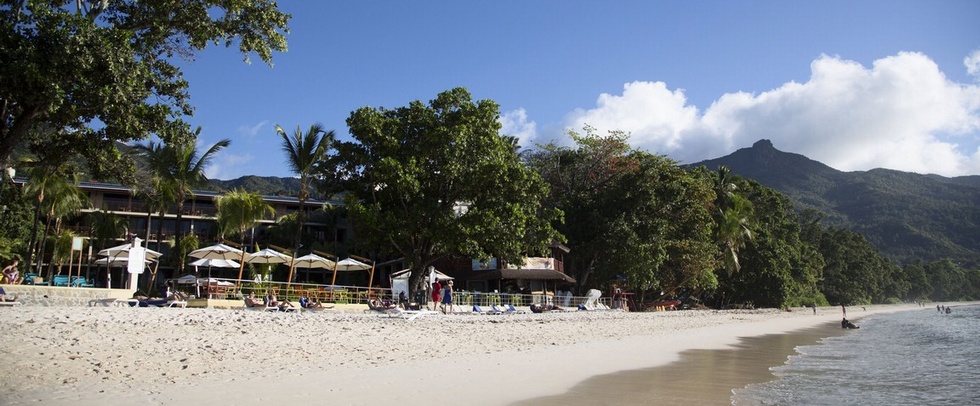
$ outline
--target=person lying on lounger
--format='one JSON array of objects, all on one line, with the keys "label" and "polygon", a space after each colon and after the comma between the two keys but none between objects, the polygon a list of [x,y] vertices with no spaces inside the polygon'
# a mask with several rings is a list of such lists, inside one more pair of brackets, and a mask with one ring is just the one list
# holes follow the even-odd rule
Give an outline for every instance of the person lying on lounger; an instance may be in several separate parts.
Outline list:
[{"label": "person lying on lounger", "polygon": [[19,295],[15,295],[11,300],[11,298],[7,298],[7,295],[5,291],[1,286],[0,289],[0,301],[5,302],[17,302],[19,299]]},{"label": "person lying on lounger", "polygon": [[244,299],[245,303],[246,306],[251,308],[260,307],[264,307],[266,306],[262,303],[258,302],[254,295],[254,292],[250,292],[248,296]]},{"label": "person lying on lounger", "polygon": [[369,306],[373,309],[382,311],[389,310],[394,308],[398,306],[388,301],[381,301],[377,299],[371,299],[369,302]]},{"label": "person lying on lounger", "polygon": [[274,293],[270,293],[266,298],[265,306],[270,307],[278,307],[282,311],[286,311],[290,309],[295,309],[295,307],[290,301],[286,300],[279,301]]},{"label": "person lying on lounger", "polygon": [[312,299],[305,297],[300,297],[300,306],[305,309],[310,309],[312,310],[316,309],[325,308],[321,301],[317,298]]}]

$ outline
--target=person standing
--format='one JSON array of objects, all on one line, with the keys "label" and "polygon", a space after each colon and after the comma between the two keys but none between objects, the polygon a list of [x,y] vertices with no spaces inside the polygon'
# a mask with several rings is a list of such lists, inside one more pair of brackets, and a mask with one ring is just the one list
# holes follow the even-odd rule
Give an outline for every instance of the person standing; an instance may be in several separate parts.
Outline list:
[{"label": "person standing", "polygon": [[445,286],[442,297],[442,309],[443,313],[447,313],[446,308],[448,304],[449,312],[452,312],[453,300],[452,301],[453,287],[453,281],[449,280]]},{"label": "person standing", "polygon": [[438,310],[439,303],[441,302],[442,285],[438,277],[432,285],[431,293],[431,297],[433,304],[432,310],[434,311]]}]

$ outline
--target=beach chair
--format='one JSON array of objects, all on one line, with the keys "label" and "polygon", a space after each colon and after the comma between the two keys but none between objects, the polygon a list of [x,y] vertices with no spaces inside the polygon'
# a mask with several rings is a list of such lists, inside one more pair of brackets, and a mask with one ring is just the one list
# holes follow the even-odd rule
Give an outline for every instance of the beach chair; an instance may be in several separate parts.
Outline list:
[{"label": "beach chair", "polygon": [[267,306],[266,304],[255,301],[250,299],[247,296],[244,300],[245,307],[244,305],[244,310],[265,311],[279,311],[280,309],[276,306]]},{"label": "beach chair", "polygon": [[495,305],[491,305],[491,307],[492,311],[496,314],[502,314],[506,313],[506,310],[494,304]]},{"label": "beach chair", "polygon": [[596,289],[592,289],[587,292],[586,301],[578,309],[591,310],[608,310],[608,307],[599,302],[602,292]]},{"label": "beach chair", "polygon": [[0,297],[3,297],[0,300],[0,306],[5,307],[19,306],[23,304],[16,300],[17,296],[13,299],[7,299],[5,290],[0,286]]},{"label": "beach chair", "polygon": [[94,287],[94,283],[87,281],[87,278],[83,276],[77,276],[73,277],[70,286],[77,287]]},{"label": "beach chair", "polygon": [[505,314],[526,314],[526,312],[522,310],[518,310],[514,305],[510,304],[508,304],[504,313]]},{"label": "beach chair", "polygon": [[39,275],[36,273],[26,273],[24,277],[24,279],[23,283],[27,285],[35,285],[37,279],[38,279]]},{"label": "beach chair", "polygon": [[430,310],[405,310],[399,307],[395,307],[395,308],[387,310],[384,315],[380,316],[386,316],[390,318],[401,318],[406,319],[410,321],[422,317],[432,316],[436,316],[440,314],[439,312]]},{"label": "beach chair", "polygon": [[52,285],[55,286],[68,287],[69,285],[69,277],[66,275],[55,275],[52,279]]},{"label": "beach chair", "polygon": [[[501,312],[495,309],[490,311],[485,311],[478,305],[473,305],[473,309],[472,313],[474,314],[487,315],[497,315],[501,314]],[[495,307],[495,305],[492,306]]]}]

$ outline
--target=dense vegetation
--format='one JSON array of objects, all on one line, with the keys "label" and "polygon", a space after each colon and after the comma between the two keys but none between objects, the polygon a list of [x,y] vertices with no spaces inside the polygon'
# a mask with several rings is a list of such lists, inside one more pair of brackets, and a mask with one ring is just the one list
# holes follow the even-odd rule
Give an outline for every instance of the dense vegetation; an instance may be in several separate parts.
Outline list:
[{"label": "dense vegetation", "polygon": [[980,176],[949,178],[879,169],[862,172],[841,172],[800,155],[777,151],[768,140],[761,140],[750,148],[739,150],[727,156],[698,163],[691,166],[728,167],[735,173],[787,194],[799,208],[817,210],[828,226],[850,229],[863,235],[891,260],[904,264],[917,260],[931,261],[949,259],[963,267],[977,269],[980,265],[980,203]]}]

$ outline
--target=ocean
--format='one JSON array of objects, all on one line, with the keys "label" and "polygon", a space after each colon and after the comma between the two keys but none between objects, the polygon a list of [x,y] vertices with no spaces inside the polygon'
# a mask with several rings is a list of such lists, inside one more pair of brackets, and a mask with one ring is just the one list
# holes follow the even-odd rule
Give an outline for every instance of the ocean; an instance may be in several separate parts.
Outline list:
[{"label": "ocean", "polygon": [[934,306],[911,311],[870,316],[860,319],[860,330],[850,330],[841,335],[821,339],[817,344],[799,346],[783,365],[770,368],[775,379],[733,390],[732,405],[741,406],[768,405],[857,405],[880,406],[917,405],[980,405],[980,306],[951,306],[951,314],[939,313]]}]

